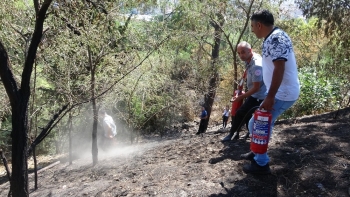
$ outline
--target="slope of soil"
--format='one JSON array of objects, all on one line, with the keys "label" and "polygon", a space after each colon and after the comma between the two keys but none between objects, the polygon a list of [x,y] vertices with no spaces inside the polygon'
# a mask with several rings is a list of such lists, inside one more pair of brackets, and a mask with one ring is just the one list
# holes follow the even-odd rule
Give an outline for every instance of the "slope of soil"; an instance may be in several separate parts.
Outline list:
[{"label": "slope of soil", "polygon": [[[101,151],[98,165],[92,167],[91,156],[82,156],[71,165],[62,161],[60,164],[39,173],[38,189],[34,190],[34,181],[30,175],[30,196],[133,196],[223,196],[272,197],[276,196],[283,197],[296,196],[300,197],[313,196],[322,197],[327,196],[332,197],[336,196],[343,197],[349,196],[350,182],[350,107],[339,112],[337,119],[333,118],[337,112],[305,117],[291,121],[278,121],[275,127],[272,140],[269,145],[270,166],[272,171],[271,175],[248,175],[243,172],[242,168],[246,161],[240,160],[239,155],[249,151],[249,141],[240,140],[222,143],[220,140],[228,133],[222,132],[218,126],[211,127],[204,135],[200,136],[193,135],[199,125],[191,124],[164,138],[143,139],[143,142],[136,145],[120,145],[108,153]],[[6,196],[9,188],[8,182],[0,185],[0,196]]]}]

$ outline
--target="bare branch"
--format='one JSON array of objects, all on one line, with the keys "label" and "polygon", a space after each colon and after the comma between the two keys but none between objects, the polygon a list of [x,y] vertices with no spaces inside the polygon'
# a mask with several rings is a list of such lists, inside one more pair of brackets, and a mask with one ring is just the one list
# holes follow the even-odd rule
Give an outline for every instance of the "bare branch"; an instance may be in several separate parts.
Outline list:
[{"label": "bare branch", "polygon": [[140,125],[137,129],[139,129],[143,127],[150,119],[164,110],[170,108],[170,107],[174,107],[176,105],[168,105],[170,106],[166,106],[161,109],[153,114],[144,122],[142,122],[144,123]]},{"label": "bare branch", "polygon": [[[135,66],[120,78],[114,82],[111,86],[95,97],[96,98],[98,98],[102,96],[118,83],[120,81],[123,79],[133,71],[143,64],[144,61],[155,51],[168,39],[171,37],[169,36],[167,36],[167,37],[157,44],[155,48],[147,54],[141,62]],[[88,101],[87,102],[91,101],[91,99]]]},{"label": "bare branch", "polygon": [[[236,46],[238,45],[241,40],[250,20],[250,16],[249,18],[251,11],[252,5],[254,4],[254,0],[252,0],[249,6],[248,11],[244,11],[246,12],[246,19],[243,29],[240,34],[238,39],[237,40]],[[237,56],[235,52],[235,57]]]},{"label": "bare branch", "polygon": [[[246,31],[248,24],[250,20],[250,15],[252,7],[254,3],[254,0],[252,0],[250,3],[248,10],[245,10],[241,5],[242,9],[246,12],[246,20],[243,28],[240,32],[240,34],[234,47],[233,44],[229,39],[229,35],[224,32],[224,35],[226,39],[229,44],[230,48],[232,52],[233,57],[234,73],[234,81],[237,81],[238,79],[237,62],[237,57],[236,48],[239,43],[240,43],[245,31]],[[236,89],[237,85],[238,84],[234,83],[234,89]]]},{"label": "bare branch", "polygon": [[0,40],[0,76],[3,83],[8,96],[12,107],[14,108],[17,104],[19,100],[20,97],[19,92],[19,85],[14,76],[7,52]]},{"label": "bare branch", "polygon": [[239,0],[238,0],[239,6],[247,15],[248,13],[244,6],[242,6],[242,2]]},{"label": "bare branch", "polygon": [[195,36],[193,37],[195,38],[199,41],[200,47],[207,55],[211,56],[211,53],[204,48],[202,42],[203,42],[213,47],[213,44],[206,41],[202,39],[200,39]]},{"label": "bare branch", "polygon": [[55,126],[63,117],[66,113],[70,111],[73,107],[70,107],[64,114],[60,119],[58,119],[62,113],[66,110],[69,104],[65,104],[56,114],[55,113],[51,119],[44,128],[43,127],[41,132],[31,144],[27,152],[28,156],[35,147],[38,144],[48,135]]},{"label": "bare branch", "polygon": [[21,31],[16,28],[10,23],[7,24],[11,26],[10,27],[24,39],[25,42],[27,39],[28,39],[26,35],[21,32]]},{"label": "bare branch", "polygon": [[59,12],[55,12],[54,15],[58,18],[59,18],[64,22],[65,22],[67,27],[72,31],[73,31],[73,33],[79,36],[81,35],[81,32],[74,26],[70,23],[69,23],[67,18],[66,20],[66,18],[62,16],[62,17],[57,13]]},{"label": "bare branch", "polygon": [[108,13],[106,9],[105,9],[103,5],[99,4],[96,3],[90,0],[86,0],[87,2],[92,4],[93,6],[94,7],[98,10],[100,10],[105,14],[107,15]]},{"label": "bare branch", "polygon": [[33,68],[34,61],[36,57],[37,50],[40,43],[43,32],[43,24],[46,17],[46,13],[52,1],[53,0],[45,0],[42,5],[37,15],[37,19],[36,21],[35,28],[29,48],[24,67],[22,74],[21,89],[22,90],[24,95],[30,95],[30,81],[31,75]]}]

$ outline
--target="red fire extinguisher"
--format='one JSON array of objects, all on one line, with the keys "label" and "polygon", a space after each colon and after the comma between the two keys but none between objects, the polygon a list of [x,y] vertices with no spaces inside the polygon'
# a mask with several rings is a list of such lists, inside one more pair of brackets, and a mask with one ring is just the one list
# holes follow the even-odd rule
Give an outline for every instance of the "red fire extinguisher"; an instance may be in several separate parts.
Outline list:
[{"label": "red fire extinguisher", "polygon": [[242,78],[238,84],[238,86],[237,90],[235,90],[234,94],[234,98],[232,98],[231,103],[232,101],[231,116],[235,116],[237,110],[242,106],[243,102],[243,100],[242,100],[238,102],[233,102],[233,99],[243,94],[243,88],[244,80],[246,77],[246,72],[248,71],[245,71]]},{"label": "red fire extinguisher", "polygon": [[268,144],[270,135],[270,131],[272,119],[272,114],[266,110],[262,109],[261,110],[257,109],[254,114],[254,122],[251,140],[250,148],[252,152],[260,154],[263,154],[267,152]]}]

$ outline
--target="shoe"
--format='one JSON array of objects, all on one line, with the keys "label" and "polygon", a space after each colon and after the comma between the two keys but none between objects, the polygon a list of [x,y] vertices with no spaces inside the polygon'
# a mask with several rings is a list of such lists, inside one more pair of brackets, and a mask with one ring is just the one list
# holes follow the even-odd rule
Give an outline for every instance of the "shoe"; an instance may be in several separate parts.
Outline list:
[{"label": "shoe", "polygon": [[198,135],[202,132],[199,131],[195,134]]},{"label": "shoe", "polygon": [[229,135],[222,139],[222,142],[230,141],[233,135],[231,134],[229,134]]},{"label": "shoe", "polygon": [[271,172],[268,162],[265,166],[261,166],[257,164],[255,160],[254,160],[249,164],[244,165],[243,170],[245,173],[258,174],[270,174]]},{"label": "shoe", "polygon": [[243,154],[240,155],[240,158],[243,159],[247,160],[254,161],[255,154],[251,151],[250,152]]}]

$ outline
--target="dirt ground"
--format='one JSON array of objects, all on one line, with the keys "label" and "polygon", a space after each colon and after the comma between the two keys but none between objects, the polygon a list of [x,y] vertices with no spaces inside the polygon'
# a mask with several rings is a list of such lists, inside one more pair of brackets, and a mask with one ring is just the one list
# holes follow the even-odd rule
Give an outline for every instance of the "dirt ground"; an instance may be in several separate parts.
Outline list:
[{"label": "dirt ground", "polygon": [[[194,123],[188,123],[165,137],[145,137],[137,144],[132,145],[126,144],[120,145],[108,153],[100,151],[98,165],[92,167],[91,155],[83,154],[70,165],[62,160],[59,164],[40,172],[38,179],[38,189],[34,190],[34,178],[30,174],[30,196],[36,197],[53,196],[179,196],[208,196],[215,197],[219,196],[260,197],[313,197],[350,197],[350,108],[339,111],[336,119],[334,119],[336,112],[302,118],[294,120],[276,122],[272,140],[269,145],[271,175],[248,175],[243,172],[242,168],[246,161],[240,160],[239,155],[249,151],[249,139],[222,143],[221,140],[227,133],[219,129],[221,125],[212,125],[202,137],[194,135],[198,126]],[[7,196],[9,185],[3,182],[0,186],[0,196]],[[1,174],[3,181],[5,175]]]}]

